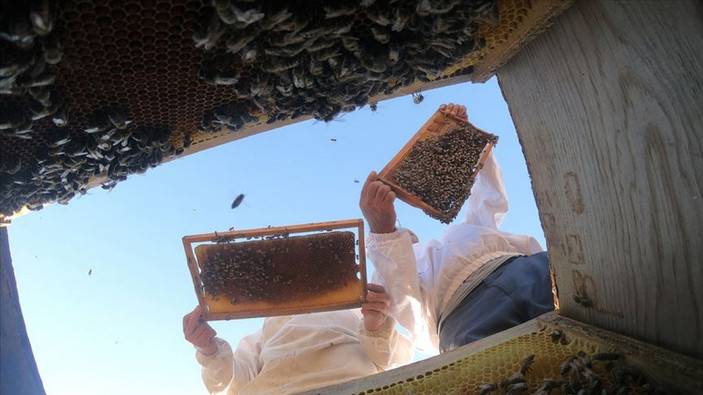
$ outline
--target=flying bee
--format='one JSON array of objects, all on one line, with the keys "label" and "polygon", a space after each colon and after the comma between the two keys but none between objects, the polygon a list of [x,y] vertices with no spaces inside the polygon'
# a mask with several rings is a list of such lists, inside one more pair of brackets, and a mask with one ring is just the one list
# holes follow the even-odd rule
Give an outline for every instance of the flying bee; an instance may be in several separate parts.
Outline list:
[{"label": "flying bee", "polygon": [[233,201],[231,205],[231,209],[235,209],[236,208],[241,204],[244,199],[245,195],[243,194],[239,194]]}]

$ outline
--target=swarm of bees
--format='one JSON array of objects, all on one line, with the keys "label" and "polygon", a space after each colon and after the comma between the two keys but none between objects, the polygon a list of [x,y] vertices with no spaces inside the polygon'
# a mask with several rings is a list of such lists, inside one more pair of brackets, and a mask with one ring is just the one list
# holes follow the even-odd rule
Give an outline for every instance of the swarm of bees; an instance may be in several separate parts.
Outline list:
[{"label": "swarm of bees", "polygon": [[51,201],[65,204],[76,195],[85,194],[94,177],[104,177],[103,188],[110,189],[133,173],[141,173],[158,164],[166,157],[181,153],[169,141],[171,131],[165,127],[136,127],[126,109],[119,106],[110,106],[97,110],[91,117],[89,126],[82,129],[70,128],[67,106],[56,89],[52,89],[55,79],[56,66],[64,56],[55,28],[57,11],[55,5],[46,0],[36,0],[24,3],[0,4],[0,121],[0,140],[13,141],[15,145],[22,145],[24,140],[35,139],[43,143],[28,145],[31,159],[14,152],[3,152],[0,156],[0,215],[9,216],[26,204],[29,209],[38,210]]},{"label": "swarm of bees", "polygon": [[105,189],[111,189],[120,181],[125,180],[129,174],[144,173],[148,168],[157,166],[167,156],[175,155],[176,151],[170,142],[171,130],[163,127],[137,127],[133,125],[127,112],[114,106],[94,114],[91,126],[83,130],[71,133],[65,128],[57,128],[49,130],[45,137],[49,143],[48,147],[42,146],[37,147],[31,162],[25,163],[15,156],[4,157],[0,167],[2,181],[0,185],[0,214],[9,215],[18,210],[25,204],[32,210],[41,209],[44,203],[55,202],[65,204],[77,194],[85,194],[92,178],[96,176],[107,177],[101,186]]},{"label": "swarm of bees", "polygon": [[452,221],[456,216],[469,195],[471,188],[476,166],[485,147],[489,142],[495,142],[497,137],[478,132],[468,127],[458,127],[442,135],[418,141],[392,174],[390,175],[402,188],[415,195],[431,206],[441,211],[445,215],[437,219],[447,223]]},{"label": "swarm of bees", "polygon": [[665,387],[636,367],[625,362],[623,355],[615,352],[604,352],[590,355],[580,350],[576,355],[571,356],[561,364],[560,369],[561,378],[544,378],[541,385],[533,392],[529,392],[529,387],[526,377],[531,366],[535,361],[535,355],[529,355],[521,361],[517,371],[510,376],[497,383],[486,383],[479,385],[478,390],[479,395],[498,394],[520,394],[547,395],[551,394],[580,395],[595,394],[599,395],[616,394],[669,394],[671,390]]},{"label": "swarm of bees", "polygon": [[[309,114],[319,120],[330,121],[339,114],[366,105],[371,96],[387,94],[418,81],[430,81],[453,62],[485,45],[477,33],[479,22],[496,22],[497,0],[464,0],[362,1],[264,2],[213,0],[210,14],[206,15],[193,35],[194,45],[206,52],[198,76],[206,83],[231,87],[242,102],[247,104],[238,108],[239,112],[227,112],[227,121],[217,124],[235,131],[247,122],[248,110],[253,110],[266,116],[268,123]],[[204,130],[213,130],[213,113],[205,113],[202,124]],[[418,103],[423,99],[419,92],[412,97]]]},{"label": "swarm of bees", "polygon": [[310,297],[345,286],[350,282],[357,281],[356,272],[354,234],[350,232],[328,232],[305,236],[264,236],[262,240],[238,242],[224,241],[208,253],[200,275],[204,292],[216,298],[224,298],[234,304],[260,301],[281,302],[293,297],[300,298]]},{"label": "swarm of bees", "polygon": [[[370,96],[389,93],[415,82],[433,79],[450,64],[485,44],[477,34],[478,24],[496,19],[497,0],[426,0],[385,2],[364,0],[357,3],[342,1],[268,1],[264,2],[212,0],[206,8],[196,7],[203,21],[195,26],[194,43],[204,54],[196,77],[236,96],[234,103],[230,96],[203,113],[200,127],[202,131],[239,130],[248,124],[266,119],[268,123],[307,115],[327,122],[343,112],[366,105]],[[8,216],[25,205],[32,209],[39,209],[49,202],[65,203],[101,180],[104,189],[110,189],[130,174],[142,172],[168,156],[182,154],[194,141],[193,130],[179,130],[178,142],[172,135],[173,146],[166,141],[172,126],[161,121],[140,125],[130,122],[129,105],[122,97],[104,99],[104,103],[85,102],[83,96],[75,96],[73,87],[60,85],[65,77],[65,64],[71,54],[73,29],[62,21],[64,4],[56,1],[38,0],[23,2],[0,0],[0,216]],[[96,114],[91,124],[86,118],[92,111]]]}]

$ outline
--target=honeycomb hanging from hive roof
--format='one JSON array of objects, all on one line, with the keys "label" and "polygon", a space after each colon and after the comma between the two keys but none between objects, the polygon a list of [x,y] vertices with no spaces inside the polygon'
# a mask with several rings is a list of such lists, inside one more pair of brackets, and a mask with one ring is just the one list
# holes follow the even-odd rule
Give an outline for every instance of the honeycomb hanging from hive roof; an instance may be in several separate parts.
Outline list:
[{"label": "honeycomb hanging from hive roof", "polygon": [[[345,62],[326,59],[332,52],[349,52],[340,39],[327,49],[320,43],[317,61],[323,59],[328,62],[321,70],[310,64],[321,80],[316,87],[300,66],[277,80],[273,90],[286,94],[250,100],[241,84],[252,90],[264,85],[261,73],[243,63],[258,49],[258,58],[275,53],[280,41],[269,42],[270,34],[259,34],[235,60],[239,85],[231,86],[206,83],[208,67],[218,67],[219,59],[232,62],[232,39],[228,50],[226,38],[209,51],[194,46],[193,35],[209,23],[214,7],[208,1],[93,1],[70,0],[52,3],[55,18],[53,30],[49,36],[37,36],[35,52],[40,56],[50,38],[55,37],[63,49],[62,61],[46,66],[55,76],[51,97],[59,98],[68,115],[67,132],[57,131],[50,116],[34,121],[29,132],[20,135],[0,130],[0,211],[7,215],[25,204],[38,208],[43,203],[55,201],[65,203],[73,196],[107,180],[110,187],[127,176],[169,159],[312,116],[328,121],[338,113],[386,98],[472,79],[485,80],[493,69],[552,17],[571,2],[555,0],[459,0],[452,2],[419,1],[361,2],[353,13],[331,19],[352,23],[346,45],[354,47],[354,40],[385,40],[391,35],[399,51],[408,50],[403,45],[404,35],[385,21],[386,16],[368,10],[387,10],[390,17],[400,9],[415,10],[420,25],[443,32],[442,18],[464,18],[453,22],[453,27],[464,26],[463,33],[437,33],[438,40],[421,46],[435,49],[422,66],[386,68],[363,54],[358,61],[363,67],[357,67],[345,77]],[[105,109],[121,109],[132,121],[122,141],[125,151],[147,148],[147,152],[130,163],[128,156],[113,152],[114,141],[107,145],[107,159],[102,155],[56,160],[70,156],[50,145],[58,140],[66,145],[63,134],[76,145],[84,139],[84,132]],[[302,26],[301,34],[308,35],[329,18],[323,3],[233,2],[242,7],[256,7],[273,17],[286,4],[293,20]],[[0,32],[7,32],[12,20],[26,18],[29,5],[3,0],[0,4]],[[15,106],[28,108],[32,99],[26,94],[0,94],[0,113]],[[12,45],[0,38],[0,64],[11,58]],[[337,81],[336,100],[323,100],[327,86]],[[247,30],[228,26],[229,38]],[[463,37],[451,51],[448,36],[458,37]],[[404,64],[394,49],[389,55],[393,62]],[[323,2],[342,10],[348,2]],[[497,20],[492,20],[494,4],[500,6]],[[381,47],[375,41],[367,52],[372,53]],[[41,173],[42,167],[57,164],[50,172]],[[451,14],[439,9],[453,3]],[[164,133],[170,134],[170,146],[161,138]],[[361,3],[375,3],[365,11]],[[226,1],[213,1],[214,5],[230,4]],[[8,168],[20,164],[20,172]],[[279,37],[289,37],[291,32],[285,31]],[[145,143],[141,137],[145,134],[150,136]],[[314,93],[304,97],[302,91]]]}]

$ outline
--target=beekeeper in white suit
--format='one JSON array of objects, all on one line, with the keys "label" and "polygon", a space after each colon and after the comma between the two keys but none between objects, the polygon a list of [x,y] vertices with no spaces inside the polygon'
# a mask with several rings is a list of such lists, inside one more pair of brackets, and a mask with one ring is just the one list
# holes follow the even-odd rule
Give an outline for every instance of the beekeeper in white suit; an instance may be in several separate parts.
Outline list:
[{"label": "beekeeper in white suit", "polygon": [[242,339],[234,352],[226,341],[217,337],[215,331],[201,318],[202,312],[199,306],[183,318],[184,337],[196,347],[196,359],[202,367],[202,379],[210,394],[289,394],[322,387],[373,374],[410,362],[412,355],[412,344],[396,332],[394,320],[388,316],[390,301],[382,286],[368,284],[367,299],[360,310],[347,310],[267,318],[259,331]]},{"label": "beekeeper in white suit", "polygon": [[[370,174],[361,193],[360,206],[369,224],[371,233],[367,240],[367,253],[375,268],[374,282],[383,284],[393,301],[392,315],[401,325],[409,330],[416,345],[422,349],[432,352],[444,352],[506,329],[554,309],[547,255],[533,237],[502,232],[498,228],[508,209],[508,201],[500,169],[494,157],[490,155],[477,177],[466,205],[467,211],[463,221],[450,225],[441,239],[418,243],[413,233],[406,229],[396,229],[395,195],[388,186],[379,181],[375,173]],[[466,120],[466,111],[463,106],[449,105],[440,108]]]}]

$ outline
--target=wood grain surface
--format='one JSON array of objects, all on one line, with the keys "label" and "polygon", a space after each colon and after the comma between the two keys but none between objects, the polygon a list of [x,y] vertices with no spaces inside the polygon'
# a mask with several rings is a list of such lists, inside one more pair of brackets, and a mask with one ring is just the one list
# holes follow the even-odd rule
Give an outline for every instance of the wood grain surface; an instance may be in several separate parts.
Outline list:
[{"label": "wood grain surface", "polygon": [[554,26],[527,46],[498,72],[499,80],[523,146],[557,282],[561,314],[690,355],[703,357],[703,193],[703,3],[695,0],[648,1],[603,1],[581,0],[556,19]]},{"label": "wood grain surface", "polygon": [[8,238],[8,231],[6,227],[0,227],[0,394],[27,395],[36,395],[45,394],[42,382],[40,378],[27,334],[19,301],[11,259]]}]

